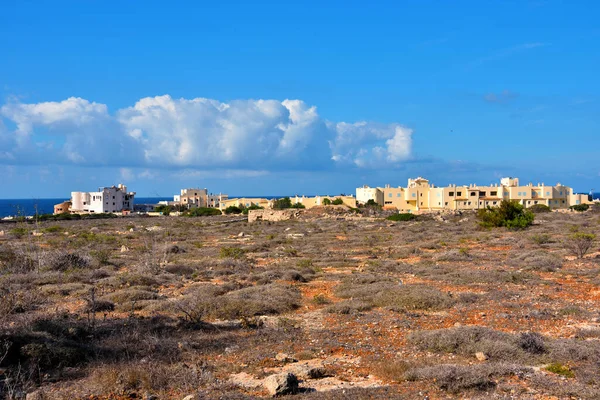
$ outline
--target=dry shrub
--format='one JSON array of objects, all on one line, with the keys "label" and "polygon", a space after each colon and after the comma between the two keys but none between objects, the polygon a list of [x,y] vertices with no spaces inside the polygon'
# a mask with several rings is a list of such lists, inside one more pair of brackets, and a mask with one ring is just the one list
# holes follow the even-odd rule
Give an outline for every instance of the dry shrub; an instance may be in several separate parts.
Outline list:
[{"label": "dry shrub", "polygon": [[197,292],[181,300],[176,304],[176,308],[185,315],[188,320],[198,323],[203,321],[207,318],[218,319],[242,319],[260,315],[279,314],[291,311],[300,306],[301,298],[300,291],[296,287],[276,284],[270,284],[262,286],[251,286],[223,294],[219,292],[219,288],[215,288],[212,293],[208,292],[203,293]]},{"label": "dry shrub", "polygon": [[12,273],[13,274],[24,274],[35,270],[36,264],[32,257],[20,248],[3,245],[0,249],[0,274]]},{"label": "dry shrub", "polygon": [[521,375],[531,370],[513,364],[497,363],[487,363],[485,364],[465,365],[447,364],[443,364],[412,369],[408,371],[405,375],[407,379],[413,381],[422,380],[433,381],[439,388],[456,394],[463,391],[488,391],[494,389],[497,384],[497,378],[512,375]]},{"label": "dry shrub", "polygon": [[142,300],[155,300],[159,298],[159,295],[155,292],[147,290],[141,288],[137,288],[133,287],[119,290],[113,293],[103,296],[102,300],[106,300],[118,304],[122,304],[134,302]]},{"label": "dry shrub", "polygon": [[90,268],[91,264],[88,256],[75,253],[71,253],[66,251],[57,251],[45,255],[44,264],[46,269],[53,271],[58,271],[62,272],[74,270]]},{"label": "dry shrub", "polygon": [[200,386],[204,386],[214,382],[210,368],[204,365],[172,364],[157,363],[135,364],[131,363],[123,365],[98,366],[94,368],[91,377],[91,384],[98,390],[103,391],[108,390],[119,393],[130,393],[140,391],[162,392],[166,394],[169,390],[186,391],[193,391]]},{"label": "dry shrub", "polygon": [[439,310],[453,306],[453,301],[448,294],[443,293],[432,287],[424,285],[401,285],[380,293],[374,299],[374,304],[383,307],[388,307],[395,311],[432,310]]},{"label": "dry shrub", "polygon": [[340,302],[335,303],[327,307],[326,310],[328,313],[339,314],[354,314],[371,310],[374,306],[370,303],[359,300],[345,300]]},{"label": "dry shrub", "polygon": [[535,251],[515,252],[510,256],[510,262],[513,266],[527,270],[550,272],[556,271],[558,269],[562,268],[563,264],[562,258],[555,254],[540,250],[533,250]]}]

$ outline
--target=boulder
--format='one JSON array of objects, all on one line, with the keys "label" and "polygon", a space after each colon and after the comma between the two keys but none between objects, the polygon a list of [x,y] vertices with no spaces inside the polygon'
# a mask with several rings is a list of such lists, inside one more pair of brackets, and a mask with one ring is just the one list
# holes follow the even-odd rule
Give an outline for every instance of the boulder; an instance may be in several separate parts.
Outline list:
[{"label": "boulder", "polygon": [[265,379],[263,384],[265,388],[266,388],[270,395],[275,396],[291,394],[294,394],[298,392],[298,378],[294,374],[290,373],[282,373],[269,376]]},{"label": "boulder", "polygon": [[276,360],[285,363],[292,363],[298,361],[286,353],[278,353],[275,357]]}]

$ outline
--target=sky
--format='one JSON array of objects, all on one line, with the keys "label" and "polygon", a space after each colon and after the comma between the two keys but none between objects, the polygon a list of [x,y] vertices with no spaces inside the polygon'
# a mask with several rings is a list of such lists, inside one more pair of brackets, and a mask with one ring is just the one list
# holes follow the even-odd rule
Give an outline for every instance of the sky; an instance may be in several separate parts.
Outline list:
[{"label": "sky", "polygon": [[489,1],[262,1],[43,1],[5,0],[0,9],[0,198],[68,198],[71,191],[89,191],[123,182],[140,197],[171,196],[188,187],[200,187],[232,196],[350,194],[359,186],[405,186],[409,177],[424,176],[436,185],[497,183],[502,176],[518,176],[522,182],[569,185],[582,192],[600,188],[600,1],[521,0]]}]

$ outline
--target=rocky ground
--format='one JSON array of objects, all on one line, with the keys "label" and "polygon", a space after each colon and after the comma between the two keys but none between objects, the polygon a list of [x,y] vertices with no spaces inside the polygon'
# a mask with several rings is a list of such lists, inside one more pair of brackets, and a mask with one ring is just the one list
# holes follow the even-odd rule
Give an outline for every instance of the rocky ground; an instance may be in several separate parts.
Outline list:
[{"label": "rocky ground", "polygon": [[10,224],[0,225],[0,393],[9,398],[165,399],[224,398],[240,399],[288,394],[308,399],[405,398],[523,398],[527,399],[598,398],[600,357],[600,260],[596,240],[582,259],[575,256],[578,233],[599,233],[600,212],[537,214],[535,225],[524,231],[479,228],[474,214],[422,217],[410,222],[391,222],[373,215],[366,217],[337,210],[312,210],[291,221],[246,223],[226,217],[189,218],[167,217]]}]

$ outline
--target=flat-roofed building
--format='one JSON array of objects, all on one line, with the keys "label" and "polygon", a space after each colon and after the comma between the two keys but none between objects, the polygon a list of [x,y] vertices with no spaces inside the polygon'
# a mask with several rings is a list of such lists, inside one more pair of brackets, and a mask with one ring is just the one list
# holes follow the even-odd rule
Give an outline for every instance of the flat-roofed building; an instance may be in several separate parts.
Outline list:
[{"label": "flat-roofed building", "polygon": [[318,206],[322,206],[329,202],[324,199],[328,199],[330,204],[338,199],[342,201],[342,204],[352,208],[356,208],[357,204],[356,198],[353,196],[340,195],[338,196],[331,196],[327,195],[310,197],[311,196],[300,196],[296,195],[295,197],[290,197],[291,203],[294,204],[298,203],[304,205],[306,209]]},{"label": "flat-roofed building", "polygon": [[388,184],[384,187],[370,188],[366,186],[356,189],[358,198],[360,192],[361,199],[360,204],[367,203],[363,200],[373,199],[378,204],[387,209],[396,209],[402,212],[411,212],[445,210],[475,210],[488,207],[498,206],[502,200],[509,200],[516,201],[526,207],[530,207],[539,204],[545,205],[553,209],[565,209],[573,205],[591,203],[587,194],[575,194],[572,189],[559,183],[553,186],[542,184],[534,185],[530,183],[524,186],[519,185],[519,179],[510,177],[501,179],[500,184],[494,184],[487,186],[481,186],[474,184],[460,186],[454,185],[443,187],[436,187],[423,178],[419,177],[415,179],[409,179],[407,187],[392,187]]},{"label": "flat-roofed building", "polygon": [[99,188],[97,192],[71,192],[71,206],[70,211],[73,213],[113,213],[133,210],[134,206],[134,202],[135,192],[127,192],[127,186],[120,184],[117,186]]}]

